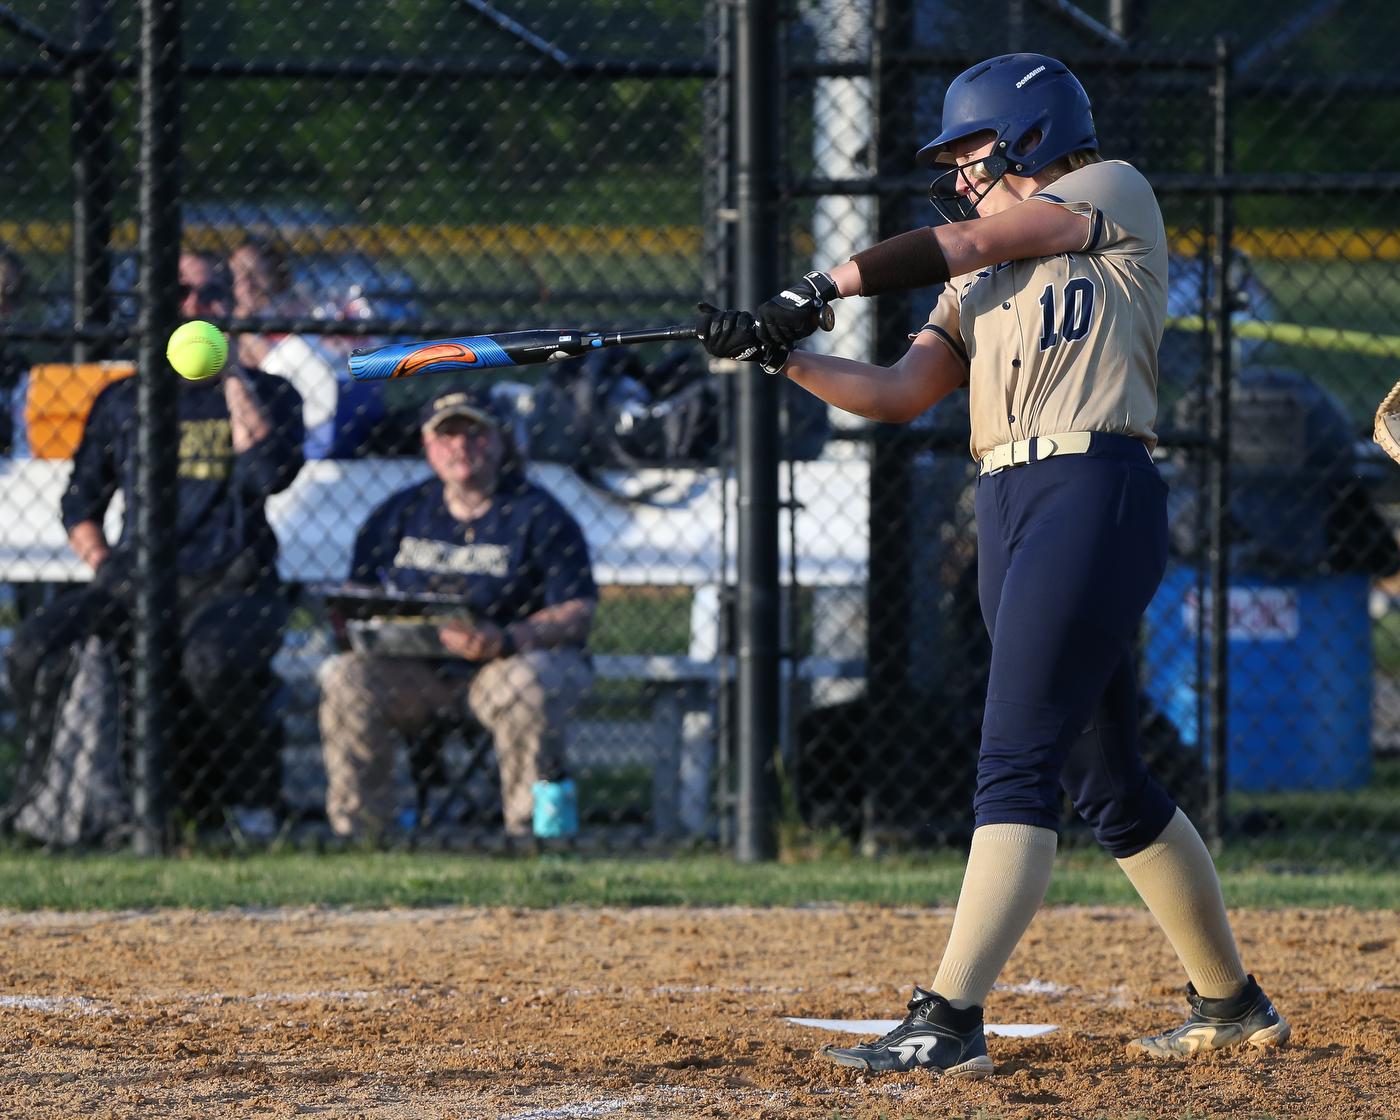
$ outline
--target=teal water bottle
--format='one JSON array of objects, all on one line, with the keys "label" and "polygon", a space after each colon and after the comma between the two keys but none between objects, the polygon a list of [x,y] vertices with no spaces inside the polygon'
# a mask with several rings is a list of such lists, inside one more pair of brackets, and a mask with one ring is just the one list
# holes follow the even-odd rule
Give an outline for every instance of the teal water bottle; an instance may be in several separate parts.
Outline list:
[{"label": "teal water bottle", "polygon": [[537,780],[532,788],[534,800],[533,813],[533,829],[535,836],[543,838],[573,837],[578,833],[578,807],[576,785],[570,777],[557,781]]}]

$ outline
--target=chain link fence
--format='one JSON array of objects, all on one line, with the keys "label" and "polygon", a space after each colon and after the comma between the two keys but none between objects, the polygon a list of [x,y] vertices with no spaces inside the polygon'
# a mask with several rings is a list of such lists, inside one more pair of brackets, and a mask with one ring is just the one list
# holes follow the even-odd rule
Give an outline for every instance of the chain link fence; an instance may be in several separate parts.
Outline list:
[{"label": "chain link fence", "polygon": [[[1398,833],[1391,588],[1397,568],[1393,466],[1368,438],[1375,406],[1395,379],[1400,348],[1393,302],[1396,177],[1379,144],[1400,92],[1379,53],[1400,29],[1392,11],[1372,5],[1084,5],[1013,2],[1003,23],[973,5],[813,3],[794,43],[787,90],[790,268],[828,267],[875,239],[939,220],[926,201],[927,176],[912,175],[912,139],[935,135],[946,83],[985,56],[1023,48],[1064,58],[1089,90],[1105,157],[1127,159],[1150,177],[1163,208],[1171,248],[1168,328],[1160,352],[1159,465],[1172,486],[1170,567],[1140,631],[1141,743],[1150,768],[1206,833],[1275,860],[1393,859]],[[871,845],[967,838],[989,649],[978,606],[965,398],[948,400],[903,429],[864,429],[843,418],[839,434],[870,473],[869,572],[862,629],[843,627],[838,641],[859,641],[869,670],[857,693],[825,706],[812,693],[793,748],[805,821]],[[825,351],[892,363],[925,319],[933,291],[844,312],[839,332],[816,340]]]},{"label": "chain link fence", "polygon": [[[740,381],[689,346],[645,347],[484,377],[351,382],[345,361],[354,346],[542,327],[619,328],[690,321],[694,300],[739,301],[745,195],[739,10],[730,4],[433,0],[375,6],[74,2],[0,8],[0,92],[8,106],[0,201],[4,512],[0,527],[7,674],[0,757],[8,829],[51,846],[124,844],[154,819],[167,844],[396,835],[478,846],[560,829],[546,809],[575,797],[584,838],[602,843],[734,841],[743,765]],[[1400,19],[1383,3],[1066,3],[1061,0],[811,0],[783,10],[772,59],[779,276],[835,265],[866,244],[936,219],[911,154],[937,128],[946,83],[978,59],[1020,48],[1063,57],[1090,91],[1105,157],[1129,159],[1153,180],[1171,238],[1169,323],[1160,354],[1159,464],[1172,486],[1172,560],[1140,633],[1142,740],[1153,770],[1202,828],[1241,851],[1280,861],[1393,860],[1400,831],[1400,485],[1367,434],[1374,405],[1400,374],[1398,174],[1386,143],[1400,114],[1400,84],[1386,68]],[[956,843],[966,840],[990,645],[978,609],[966,399],[951,398],[905,428],[872,427],[782,382],[776,406],[778,669],[775,813],[788,848]],[[892,363],[927,316],[935,291],[840,304],[837,329],[808,343],[845,356]],[[182,317],[233,327],[230,374],[185,384],[150,358]],[[457,394],[440,412],[424,456],[424,407]],[[144,515],[169,553],[135,547]]]}]

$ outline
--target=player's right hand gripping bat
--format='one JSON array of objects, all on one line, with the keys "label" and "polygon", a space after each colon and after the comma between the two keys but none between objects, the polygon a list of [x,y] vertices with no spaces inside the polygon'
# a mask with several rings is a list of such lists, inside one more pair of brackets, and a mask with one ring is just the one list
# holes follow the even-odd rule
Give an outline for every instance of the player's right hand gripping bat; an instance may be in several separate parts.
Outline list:
[{"label": "player's right hand gripping bat", "polygon": [[[349,363],[351,378],[357,381],[382,380],[430,374],[448,374],[489,368],[540,364],[582,356],[603,347],[673,341],[693,341],[699,339],[699,328],[694,325],[671,326],[605,333],[570,330],[539,330],[399,344],[378,348],[361,348],[351,352]],[[822,310],[820,325],[830,331],[835,324],[832,310],[829,304]]]}]

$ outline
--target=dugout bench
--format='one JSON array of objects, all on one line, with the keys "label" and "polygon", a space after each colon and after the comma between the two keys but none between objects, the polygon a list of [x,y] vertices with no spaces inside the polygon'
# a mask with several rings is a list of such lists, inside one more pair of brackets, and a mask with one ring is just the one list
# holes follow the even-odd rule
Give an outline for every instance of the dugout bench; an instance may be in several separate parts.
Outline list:
[{"label": "dugout bench", "polygon": [[[595,578],[600,586],[685,586],[693,589],[689,655],[612,654],[594,656],[598,679],[645,682],[651,699],[652,817],[656,834],[665,837],[704,831],[714,758],[715,698],[720,672],[718,653],[721,529],[727,526],[732,557],[737,491],[732,479],[726,489],[716,471],[677,469],[607,472],[596,487],[562,465],[536,463],[529,466],[530,477],[560,500],[578,521],[589,544]],[[426,464],[418,459],[308,461],[291,487],[267,501],[268,517],[280,541],[279,571],[286,582],[319,583],[344,578],[356,533],[368,512],[393,493],[429,476]],[[854,589],[865,582],[868,534],[868,464],[860,460],[799,462],[782,468],[782,483],[799,512],[793,525],[791,507],[782,511],[783,578],[791,571],[787,553],[795,541],[799,585]],[[16,583],[84,583],[91,574],[69,547],[56,511],[72,465],[64,459],[0,459],[0,580]],[[305,707],[317,695],[316,668],[331,651],[317,647],[309,631],[291,631],[274,667]],[[863,678],[862,659],[810,656],[795,666],[800,679],[817,683]],[[120,530],[121,494],[105,518],[110,539]]]}]

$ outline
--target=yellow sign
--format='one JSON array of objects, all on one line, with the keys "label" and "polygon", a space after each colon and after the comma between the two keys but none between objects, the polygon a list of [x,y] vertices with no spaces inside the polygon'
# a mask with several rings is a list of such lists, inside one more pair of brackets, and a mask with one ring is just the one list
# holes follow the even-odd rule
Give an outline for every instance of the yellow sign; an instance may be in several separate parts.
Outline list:
[{"label": "yellow sign", "polygon": [[[1231,333],[1236,337],[1265,340],[1316,349],[1351,352],[1384,357],[1400,358],[1400,336],[1379,334],[1363,331],[1250,320],[1240,320],[1231,323]],[[1207,323],[1199,316],[1167,317],[1166,328],[1197,332],[1207,329]]]}]

